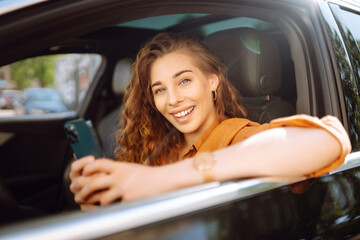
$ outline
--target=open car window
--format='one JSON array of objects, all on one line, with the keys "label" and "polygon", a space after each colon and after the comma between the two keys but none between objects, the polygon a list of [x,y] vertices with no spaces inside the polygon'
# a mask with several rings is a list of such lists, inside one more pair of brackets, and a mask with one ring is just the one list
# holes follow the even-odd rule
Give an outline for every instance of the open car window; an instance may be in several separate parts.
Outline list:
[{"label": "open car window", "polygon": [[0,92],[0,117],[35,114],[52,113],[56,113],[72,111],[77,111],[83,100],[86,93],[102,62],[102,57],[98,54],[59,54],[57,55],[49,55],[30,58],[7,65],[0,68],[0,77],[1,81]]},{"label": "open car window", "polygon": [[[172,2],[168,5],[155,1],[144,4],[145,9],[128,1],[108,1],[112,8],[96,1],[78,1],[65,11],[64,1],[48,1],[40,6],[62,14],[54,21],[50,21],[38,28],[21,45],[21,49],[17,51],[16,40],[6,44],[10,49],[0,60],[7,63],[0,68],[0,156],[0,176],[15,206],[25,217],[13,221],[31,220],[26,223],[0,229],[0,237],[7,234],[14,237],[34,235],[35,240],[40,235],[47,239],[60,235],[65,238],[110,238],[114,236],[120,239],[145,239],[149,236],[179,239],[187,232],[190,239],[202,239],[217,233],[220,238],[251,239],[252,232],[245,236],[248,224],[259,226],[255,236],[265,238],[275,232],[282,236],[280,229],[294,229],[294,235],[303,229],[313,231],[317,228],[327,227],[329,222],[340,224],[346,220],[347,209],[326,214],[336,208],[339,201],[353,209],[357,207],[355,199],[358,192],[352,183],[356,180],[359,155],[352,155],[350,159],[356,160],[318,180],[310,179],[303,182],[307,188],[302,192],[295,192],[291,180],[242,179],[226,182],[216,182],[193,187],[130,203],[115,203],[109,207],[82,214],[69,189],[69,171],[73,156],[63,128],[65,122],[79,118],[91,120],[96,130],[106,157],[113,158],[114,149],[118,146],[115,134],[122,122],[121,114],[124,95],[130,80],[132,64],[138,51],[147,41],[160,32],[175,32],[193,34],[213,46],[228,46],[230,50],[223,56],[230,80],[242,95],[240,102],[246,106],[251,120],[264,123],[274,118],[301,113],[319,116],[331,114],[341,118],[339,107],[341,103],[341,86],[329,82],[333,73],[329,61],[322,37],[315,35],[324,32],[309,21],[319,17],[309,16],[303,1],[292,5],[282,1],[230,2],[200,1],[196,4]],[[277,74],[273,79],[263,78],[264,87],[278,84],[274,91],[265,94],[251,93],[243,89],[244,81],[239,79],[246,70],[260,76],[267,75],[262,70]],[[42,18],[52,18],[39,8],[34,25],[39,24]],[[26,10],[8,14],[9,19],[26,16]],[[273,64],[262,69],[257,60],[268,54],[264,62]],[[244,37],[237,39],[225,34],[239,31]],[[235,45],[241,49],[241,53],[234,57]],[[90,3],[99,4],[97,10],[91,6],[83,7]],[[212,41],[214,36],[224,36],[223,40]],[[262,44],[267,44],[270,54],[262,49]],[[54,110],[49,110],[56,102],[61,106]],[[321,219],[318,226],[313,225],[313,219]],[[33,218],[52,216],[51,220]],[[7,104],[7,96],[16,96]],[[73,114],[54,114],[58,112],[70,112]],[[58,4],[59,8],[51,8],[52,4]],[[78,12],[66,14],[76,8]],[[5,218],[4,225],[10,223]]]}]

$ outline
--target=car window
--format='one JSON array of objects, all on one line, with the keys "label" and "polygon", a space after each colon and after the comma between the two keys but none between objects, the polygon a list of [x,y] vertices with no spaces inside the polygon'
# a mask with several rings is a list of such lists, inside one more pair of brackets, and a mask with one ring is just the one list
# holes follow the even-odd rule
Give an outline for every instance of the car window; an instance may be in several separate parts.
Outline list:
[{"label": "car window", "polygon": [[360,14],[343,8],[339,8],[341,13],[343,26],[341,26],[343,33],[344,38],[345,38],[348,49],[348,53],[351,55],[353,67],[354,70],[359,82],[360,78],[360,61],[359,57],[360,53],[360,31],[358,23],[360,22]]},{"label": "car window", "polygon": [[[337,58],[337,62],[342,82],[342,89],[344,94],[345,104],[347,110],[347,114],[350,138],[352,143],[352,150],[360,150],[360,144],[358,140],[360,136],[360,99],[359,95],[360,89],[360,52],[359,50],[360,32],[357,26],[360,19],[359,14],[336,4],[331,3],[330,6],[335,18],[341,36],[337,36],[333,33],[329,33],[334,42],[334,51]],[[340,43],[342,39],[344,43]]]},{"label": "car window", "polygon": [[101,63],[101,56],[97,54],[61,54],[59,55],[52,55],[30,58],[7,65],[0,68],[0,77],[1,81],[0,90],[0,117],[4,117],[18,115],[50,113],[76,111],[80,105]]},{"label": "car window", "polygon": [[340,8],[341,10],[342,15],[345,21],[347,26],[350,30],[353,37],[354,37],[358,47],[360,47],[360,29],[358,24],[360,20],[360,16],[359,13],[357,13],[344,9]]}]

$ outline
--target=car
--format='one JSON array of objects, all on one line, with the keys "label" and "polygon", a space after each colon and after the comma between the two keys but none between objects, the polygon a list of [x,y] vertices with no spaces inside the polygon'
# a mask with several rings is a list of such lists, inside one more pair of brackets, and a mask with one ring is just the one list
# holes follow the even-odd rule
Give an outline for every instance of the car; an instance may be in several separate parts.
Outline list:
[{"label": "car", "polygon": [[14,109],[21,97],[22,93],[22,91],[10,89],[6,89],[4,90],[0,90],[0,103],[1,109]]},{"label": "car", "polygon": [[[267,0],[245,1],[181,0],[125,1],[118,0],[62,1],[15,1],[2,1],[0,20],[0,67],[40,56],[63,56],[67,54],[91,54],[99,56],[95,65],[89,60],[87,65],[75,60],[58,68],[60,73],[73,76],[76,82],[67,91],[84,88],[82,101],[70,111],[37,115],[25,115],[0,118],[0,163],[1,219],[0,238],[7,239],[358,239],[360,235],[360,140],[359,58],[360,36],[360,3],[349,0]],[[248,109],[250,119],[263,123],[275,118],[295,114],[307,114],[319,117],[332,114],[342,122],[350,137],[352,150],[341,167],[321,177],[302,180],[252,178],[208,183],[126,203],[118,202],[94,211],[80,212],[69,190],[69,167],[72,161],[72,153],[63,128],[65,122],[80,118],[91,120],[98,134],[107,157],[112,157],[115,126],[133,62],[138,50],[146,41],[159,32],[179,32],[196,35],[222,58],[228,69],[229,78],[242,95],[242,101]],[[264,87],[277,85],[271,92],[251,93],[246,90],[247,84],[259,84]],[[71,82],[65,81],[56,83],[66,85]],[[72,91],[74,98],[79,91]]]},{"label": "car", "polygon": [[62,96],[60,92],[52,88],[27,88],[24,92],[24,106],[26,114],[43,113],[47,113],[66,112],[68,111],[67,107],[66,107]]}]

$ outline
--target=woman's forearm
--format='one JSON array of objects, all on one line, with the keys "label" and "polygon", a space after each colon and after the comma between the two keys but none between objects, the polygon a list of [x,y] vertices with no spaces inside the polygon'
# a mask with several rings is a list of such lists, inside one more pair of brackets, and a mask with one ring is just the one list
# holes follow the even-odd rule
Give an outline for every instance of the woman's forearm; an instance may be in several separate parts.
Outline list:
[{"label": "woman's forearm", "polygon": [[329,133],[322,129],[286,127],[267,130],[255,135],[248,139],[240,143],[218,151],[214,153],[225,161],[218,161],[217,168],[213,170],[220,181],[229,174],[234,177],[271,176],[303,176],[325,167],[335,160],[339,156],[341,149],[340,143]]},{"label": "woman's forearm", "polygon": [[[213,169],[213,173],[216,180],[222,181],[237,178],[246,177],[269,176],[304,176],[329,165],[332,162],[339,156],[341,149],[340,143],[332,135],[325,131],[320,129],[289,127],[282,127],[268,130],[255,135],[241,142],[220,150],[213,152],[216,159],[216,164]],[[168,169],[167,173],[172,176],[175,185],[179,187],[189,186],[201,183],[203,180],[201,174],[193,167],[193,158],[169,165],[163,167]]]}]

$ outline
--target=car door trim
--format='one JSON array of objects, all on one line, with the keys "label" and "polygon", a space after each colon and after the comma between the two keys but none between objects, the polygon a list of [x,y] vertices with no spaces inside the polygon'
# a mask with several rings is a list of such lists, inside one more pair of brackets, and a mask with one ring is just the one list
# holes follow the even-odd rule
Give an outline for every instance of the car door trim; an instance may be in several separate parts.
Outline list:
[{"label": "car door trim", "polygon": [[[237,182],[227,182],[223,183],[215,182],[173,192],[147,199],[127,203],[117,204],[96,211],[81,213],[75,213],[57,216],[7,227],[0,230],[0,237],[6,239],[55,239],[82,239],[102,237],[161,221],[176,217],[181,215],[188,214],[214,207],[236,200],[247,197],[276,188],[287,185],[289,183],[282,182],[274,183],[268,182],[266,183],[259,179],[253,179]],[[184,194],[184,190],[188,192],[188,194]]]}]

